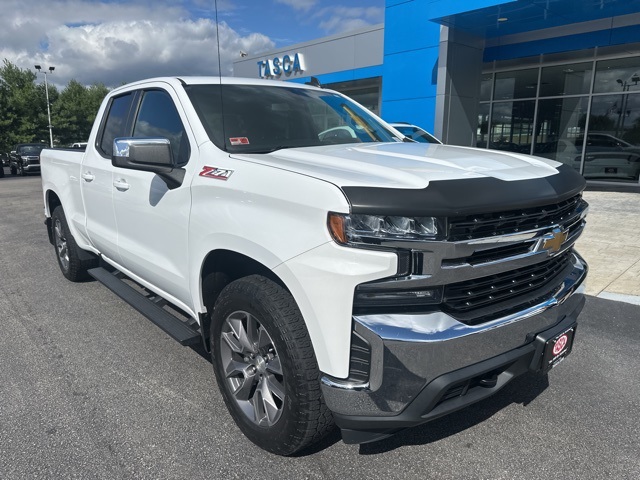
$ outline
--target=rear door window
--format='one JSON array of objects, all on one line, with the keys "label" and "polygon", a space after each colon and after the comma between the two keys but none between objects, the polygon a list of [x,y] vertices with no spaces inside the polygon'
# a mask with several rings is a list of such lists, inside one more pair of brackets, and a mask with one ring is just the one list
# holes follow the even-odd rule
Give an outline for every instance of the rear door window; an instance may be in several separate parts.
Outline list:
[{"label": "rear door window", "polygon": [[106,119],[104,123],[101,137],[99,145],[99,150],[106,156],[110,158],[113,152],[113,142],[115,138],[127,136],[127,122],[131,106],[133,95],[131,92],[118,97],[114,97],[111,101]]}]

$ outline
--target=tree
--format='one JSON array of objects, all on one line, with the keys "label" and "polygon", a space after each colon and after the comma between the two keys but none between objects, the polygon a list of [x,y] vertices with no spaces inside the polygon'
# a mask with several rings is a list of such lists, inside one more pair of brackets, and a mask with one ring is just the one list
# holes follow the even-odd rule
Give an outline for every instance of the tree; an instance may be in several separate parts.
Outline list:
[{"label": "tree", "polygon": [[[0,69],[0,152],[8,152],[15,144],[35,142],[49,144],[49,135],[45,83],[38,81],[36,73],[18,67],[5,59]],[[72,143],[86,141],[88,137],[101,102],[110,90],[102,84],[95,84],[87,87],[72,79],[60,94],[57,88],[49,82],[48,90],[53,129],[54,146],[66,146]]]},{"label": "tree", "polygon": [[[15,143],[35,142],[47,142],[48,134],[48,120],[46,114],[46,98],[44,88],[36,84],[36,74],[26,69],[21,69],[5,59],[0,70],[0,151],[8,151]],[[57,91],[54,87],[49,90],[50,97],[56,99]]]},{"label": "tree", "polygon": [[55,136],[60,145],[67,145],[77,142],[87,141],[98,110],[103,99],[109,91],[103,84],[96,84],[86,87],[75,80],[71,80],[61,92],[53,106],[52,121],[55,126]]}]

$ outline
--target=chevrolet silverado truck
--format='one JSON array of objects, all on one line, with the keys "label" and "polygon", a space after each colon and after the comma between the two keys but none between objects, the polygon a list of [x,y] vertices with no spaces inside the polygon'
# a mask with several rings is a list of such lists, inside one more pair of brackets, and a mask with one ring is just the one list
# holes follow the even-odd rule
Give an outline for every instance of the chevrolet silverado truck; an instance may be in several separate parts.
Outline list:
[{"label": "chevrolet silverado truck", "polygon": [[106,97],[99,111],[85,152],[55,149],[42,153],[42,179],[46,224],[62,274],[72,282],[93,276],[185,346],[201,341],[211,356],[217,383],[231,416],[248,439],[268,451],[287,456],[316,443],[337,424],[346,443],[367,443],[468,406],[491,395],[524,372],[546,373],[571,353],[578,315],[584,304],[585,261],[572,248],[584,228],[588,205],[581,197],[586,181],[568,165],[522,154],[414,142],[352,100],[336,92],[310,85],[231,78],[184,77],[152,79],[117,88]]},{"label": "chevrolet silverado truck", "polygon": [[25,176],[29,173],[40,172],[40,159],[41,151],[47,146],[44,144],[32,143],[34,144],[19,144],[15,146],[11,153],[10,170],[12,175],[20,174],[21,176]]}]

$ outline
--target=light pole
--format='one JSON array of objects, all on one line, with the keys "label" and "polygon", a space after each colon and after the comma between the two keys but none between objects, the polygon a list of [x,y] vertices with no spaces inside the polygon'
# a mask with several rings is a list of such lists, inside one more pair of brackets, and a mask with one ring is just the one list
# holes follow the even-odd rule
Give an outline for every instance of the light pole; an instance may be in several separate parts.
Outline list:
[{"label": "light pole", "polygon": [[53,140],[52,129],[51,118],[48,88],[47,73],[52,74],[56,67],[52,66],[48,67],[49,72],[45,71],[41,71],[41,65],[36,65],[34,66],[38,73],[43,73],[45,77],[45,87],[47,107],[48,121],[49,125],[48,125],[50,136],[50,147],[53,148]]}]

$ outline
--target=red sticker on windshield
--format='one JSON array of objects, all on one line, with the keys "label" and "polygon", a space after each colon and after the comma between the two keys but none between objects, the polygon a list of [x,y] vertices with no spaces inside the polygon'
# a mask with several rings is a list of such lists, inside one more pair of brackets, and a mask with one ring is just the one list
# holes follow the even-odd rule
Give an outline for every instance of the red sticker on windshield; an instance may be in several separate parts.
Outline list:
[{"label": "red sticker on windshield", "polygon": [[247,137],[231,137],[230,136],[229,141],[232,146],[241,145],[248,145],[249,141]]}]

